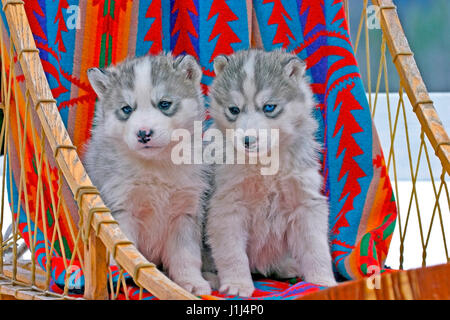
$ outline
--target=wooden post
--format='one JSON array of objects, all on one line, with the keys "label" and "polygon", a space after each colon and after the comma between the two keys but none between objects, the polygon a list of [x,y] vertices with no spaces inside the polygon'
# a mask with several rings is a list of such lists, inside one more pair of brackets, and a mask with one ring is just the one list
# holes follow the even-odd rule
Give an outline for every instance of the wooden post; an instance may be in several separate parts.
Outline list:
[{"label": "wooden post", "polygon": [[90,233],[88,241],[85,243],[84,254],[84,267],[85,283],[84,298],[87,299],[103,300],[108,299],[107,280],[108,269],[107,260],[107,251],[105,246],[101,240],[96,236],[93,230]]}]

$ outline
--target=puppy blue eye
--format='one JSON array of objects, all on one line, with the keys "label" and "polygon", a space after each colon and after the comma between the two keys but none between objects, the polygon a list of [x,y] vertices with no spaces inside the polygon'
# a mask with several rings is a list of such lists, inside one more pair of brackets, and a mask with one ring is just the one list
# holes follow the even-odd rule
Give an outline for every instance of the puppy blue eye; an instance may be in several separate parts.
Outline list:
[{"label": "puppy blue eye", "polygon": [[126,114],[128,115],[132,113],[133,112],[133,108],[129,106],[124,106],[123,108],[122,106],[122,111]]},{"label": "puppy blue eye", "polygon": [[276,109],[277,105],[273,104],[267,104],[263,106],[263,112],[267,113],[271,113],[272,112]]},{"label": "puppy blue eye", "polygon": [[230,108],[229,106],[229,110],[232,115],[236,115],[240,113],[240,109],[239,108],[235,106],[231,106]]},{"label": "puppy blue eye", "polygon": [[162,110],[165,110],[169,109],[172,104],[172,102],[161,100],[158,104],[158,108]]}]

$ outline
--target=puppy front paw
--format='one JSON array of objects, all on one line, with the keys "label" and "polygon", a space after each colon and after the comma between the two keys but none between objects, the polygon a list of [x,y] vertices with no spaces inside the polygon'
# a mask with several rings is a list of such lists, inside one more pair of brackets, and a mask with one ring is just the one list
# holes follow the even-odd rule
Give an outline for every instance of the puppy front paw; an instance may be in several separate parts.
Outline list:
[{"label": "puppy front paw", "polygon": [[203,272],[202,275],[203,276],[205,280],[207,280],[213,290],[218,290],[220,286],[220,282],[219,278],[217,274],[212,272]]},{"label": "puppy front paw", "polygon": [[255,289],[252,281],[232,281],[234,282],[228,281],[224,281],[221,285],[219,289],[219,292],[226,295],[235,296],[235,295],[247,297],[251,297]]},{"label": "puppy front paw", "polygon": [[178,284],[186,290],[195,295],[207,295],[211,294],[211,287],[208,281],[207,281],[202,278],[200,279],[192,279],[177,281]]}]

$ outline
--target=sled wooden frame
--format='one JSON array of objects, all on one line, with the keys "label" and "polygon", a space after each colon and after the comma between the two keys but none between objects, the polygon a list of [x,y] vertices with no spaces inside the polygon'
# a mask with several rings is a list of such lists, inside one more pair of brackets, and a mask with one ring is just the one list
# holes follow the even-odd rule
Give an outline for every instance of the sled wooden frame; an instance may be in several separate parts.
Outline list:
[{"label": "sled wooden frame", "polygon": [[448,278],[450,271],[450,264],[394,272],[381,275],[377,280],[376,276],[363,279],[345,282],[337,286],[315,292],[299,298],[298,300],[431,300],[446,300],[450,299],[450,284]]},{"label": "sled wooden frame", "polygon": [[[198,299],[171,281],[151,263],[146,260],[124,235],[103,202],[88,176],[81,162],[62,121],[45,75],[25,12],[22,1],[2,0],[3,7],[10,30],[11,38],[24,74],[29,95],[37,109],[37,113],[46,137],[55,155],[55,159],[69,186],[79,203],[83,221],[87,221],[82,232],[87,239],[84,248],[85,299],[107,299],[108,252],[112,253],[118,264],[133,277],[134,281],[141,287],[146,289],[160,299]],[[380,9],[381,26],[403,86],[425,133],[442,165],[443,171],[450,175],[450,140],[438,116],[422,79],[403,31],[392,0],[372,0]],[[35,299],[71,299],[71,297],[54,294],[45,290],[45,285],[39,286],[40,277],[37,273],[36,280],[32,286],[27,281],[26,275],[29,270],[26,265],[17,264],[16,278],[12,281],[11,274],[6,266],[0,274],[0,298]],[[312,295],[308,298],[325,298],[336,299],[348,297],[356,299],[365,299],[374,298],[374,294],[358,295],[363,280],[351,282]],[[450,298],[448,283],[443,288],[439,298]],[[449,264],[432,274],[449,274]],[[400,272],[398,277],[413,272],[418,275],[426,271],[415,271]],[[421,294],[420,298],[431,298],[436,296]],[[392,286],[392,280],[385,280],[386,286]],[[397,295],[386,295],[387,298],[402,298]],[[381,278],[397,277],[389,274]],[[413,294],[404,298],[415,298]],[[348,3],[344,0],[347,8]]]}]

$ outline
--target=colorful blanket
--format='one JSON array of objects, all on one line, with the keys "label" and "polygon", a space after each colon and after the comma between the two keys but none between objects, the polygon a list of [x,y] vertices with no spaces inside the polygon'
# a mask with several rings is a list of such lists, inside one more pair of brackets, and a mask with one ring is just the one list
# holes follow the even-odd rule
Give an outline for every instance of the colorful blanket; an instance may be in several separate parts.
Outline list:
[{"label": "colorful blanket", "polygon": [[[330,240],[334,269],[338,279],[353,279],[363,277],[377,270],[384,272],[384,264],[396,219],[396,205],[376,131],[373,125],[365,93],[351,43],[342,0],[133,0],[60,0],[25,0],[25,8],[47,78],[62,118],[73,141],[82,157],[84,152],[83,146],[89,138],[95,107],[96,96],[87,79],[86,70],[94,66],[102,67],[118,62],[129,56],[151,54],[171,50],[175,55],[190,54],[197,58],[203,69],[203,93],[208,96],[208,87],[214,76],[212,61],[218,54],[229,54],[237,50],[255,47],[271,50],[281,47],[293,52],[306,61],[317,103],[316,116],[321,125],[316,137],[323,143],[322,170],[325,181],[323,192],[328,196],[330,205]],[[24,77],[17,64],[14,70],[21,85],[16,95],[19,108],[11,110],[11,147],[8,154],[8,161],[13,173],[7,180],[12,211],[18,218],[20,231],[28,246],[31,240],[36,241],[36,261],[44,269],[47,263],[46,250],[52,253],[51,266],[54,291],[63,290],[65,273],[64,262],[70,259],[75,249],[82,253],[82,245],[76,246],[69,230],[78,226],[77,206],[65,182],[61,191],[56,190],[59,177],[55,162],[51,157],[43,159],[41,174],[56,184],[45,183],[39,202],[36,194],[41,148],[34,149],[31,138],[27,139],[25,151],[29,156],[25,158],[26,186],[21,186],[21,197],[19,202],[19,182],[18,135],[20,119],[24,119],[25,90],[23,86]],[[292,299],[322,288],[296,279],[281,281],[264,279],[256,281],[255,299]],[[70,277],[76,285],[73,294],[82,294],[85,281],[80,267],[70,269]],[[48,244],[56,229],[55,216],[59,216],[59,226],[62,236],[57,238],[52,249]],[[33,212],[46,209],[29,222],[23,210],[26,206]],[[2,11],[3,38],[7,39],[9,30]],[[130,284],[128,295],[132,299],[138,296],[139,290]],[[57,201],[64,201],[70,212],[65,215]],[[142,297],[150,299],[151,295],[145,291]],[[45,140],[41,146],[50,151]],[[3,45],[9,49],[9,39]],[[80,265],[76,258],[74,265]],[[47,230],[47,238],[42,230]]]}]

